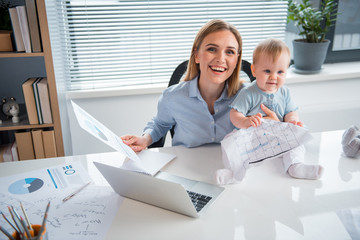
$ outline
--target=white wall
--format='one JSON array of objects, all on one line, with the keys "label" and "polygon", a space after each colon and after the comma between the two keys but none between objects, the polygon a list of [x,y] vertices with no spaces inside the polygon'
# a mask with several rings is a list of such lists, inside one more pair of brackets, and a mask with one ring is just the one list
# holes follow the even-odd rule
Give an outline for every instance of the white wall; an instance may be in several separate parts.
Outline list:
[{"label": "white wall", "polygon": [[[360,126],[360,79],[341,79],[337,80],[325,81],[306,83],[293,83],[288,85],[297,104],[300,108],[299,112],[302,120],[312,132],[344,129],[353,124]],[[157,102],[160,94],[148,94],[124,96],[112,97],[103,97],[80,99],[75,99],[74,101],[110,129],[118,135],[131,134],[141,134],[144,126],[152,117],[156,112],[157,108]],[[70,127],[73,155],[103,152],[115,151],[99,141],[79,127],[71,108],[69,108]]]}]

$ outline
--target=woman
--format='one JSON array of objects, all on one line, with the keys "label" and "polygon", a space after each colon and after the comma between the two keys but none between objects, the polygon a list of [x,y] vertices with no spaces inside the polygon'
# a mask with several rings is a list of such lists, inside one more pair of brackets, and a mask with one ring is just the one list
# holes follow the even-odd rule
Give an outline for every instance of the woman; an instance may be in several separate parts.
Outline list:
[{"label": "woman", "polygon": [[[200,29],[194,41],[189,61],[186,75],[184,81],[165,90],[159,100],[157,115],[147,125],[142,136],[127,135],[122,137],[123,142],[130,146],[134,151],[138,152],[144,149],[152,143],[157,141],[163,136],[175,125],[172,146],[181,145],[188,147],[194,147],[209,143],[219,143],[227,133],[231,132],[234,128],[229,118],[230,104],[234,99],[236,94],[244,84],[239,78],[241,66],[242,39],[240,34],[234,26],[222,20],[211,20]],[[269,109],[262,109],[271,119],[277,119]]]}]

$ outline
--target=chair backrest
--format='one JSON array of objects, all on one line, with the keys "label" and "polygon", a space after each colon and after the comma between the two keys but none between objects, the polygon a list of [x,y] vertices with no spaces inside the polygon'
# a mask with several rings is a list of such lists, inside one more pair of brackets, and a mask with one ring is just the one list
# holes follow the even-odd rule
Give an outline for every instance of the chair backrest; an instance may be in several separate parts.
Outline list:
[{"label": "chair backrest", "polygon": [[[172,75],[169,82],[168,87],[173,86],[171,85],[177,84],[179,83],[182,77],[186,71],[187,70],[188,60],[186,60],[177,66]],[[251,69],[251,63],[245,60],[242,60],[242,65],[241,71],[243,71],[248,77],[251,82],[255,80],[255,78],[252,74]]]},{"label": "chair backrest", "polygon": [[[187,70],[188,60],[186,60],[177,66],[172,75],[169,82],[168,87],[179,83],[182,77],[186,71]],[[245,72],[251,82],[255,80],[255,78],[252,74],[251,69],[251,65],[248,61],[244,60],[242,60],[242,66],[241,71]],[[156,142],[153,143],[147,148],[163,147],[165,142],[166,136],[166,135]],[[174,126],[170,129],[171,137],[173,137],[174,133]]]}]

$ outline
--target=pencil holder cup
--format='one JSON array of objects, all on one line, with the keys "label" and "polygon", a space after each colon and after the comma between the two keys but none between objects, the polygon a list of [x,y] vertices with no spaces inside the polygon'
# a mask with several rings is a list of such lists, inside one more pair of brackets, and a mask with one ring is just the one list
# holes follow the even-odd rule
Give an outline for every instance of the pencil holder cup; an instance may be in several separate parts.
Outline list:
[{"label": "pencil holder cup", "polygon": [[[41,225],[38,225],[34,224],[30,226],[32,226],[33,230],[28,229],[31,236],[30,238],[23,238],[23,239],[36,240],[48,240],[48,235],[45,227],[41,234],[41,236],[39,236],[40,228],[41,230]],[[12,235],[12,237],[16,240],[21,240],[22,238],[20,236],[18,232],[14,232]],[[25,236],[27,236],[26,234],[25,232]]]}]

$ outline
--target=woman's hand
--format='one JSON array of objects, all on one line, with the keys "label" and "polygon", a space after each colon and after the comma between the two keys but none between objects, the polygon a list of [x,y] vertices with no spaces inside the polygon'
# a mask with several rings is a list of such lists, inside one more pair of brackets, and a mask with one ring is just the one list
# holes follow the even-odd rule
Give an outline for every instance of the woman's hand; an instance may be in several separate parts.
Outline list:
[{"label": "woman's hand", "polygon": [[262,110],[266,115],[267,116],[262,118],[273,120],[276,121],[280,121],[275,112],[272,111],[263,104],[260,105],[262,106],[260,106]]},{"label": "woman's hand", "polygon": [[151,136],[148,134],[144,134],[143,136],[139,136],[131,135],[121,136],[121,138],[126,145],[127,145],[134,150],[132,151],[139,152],[145,149],[151,144],[152,140]]}]

